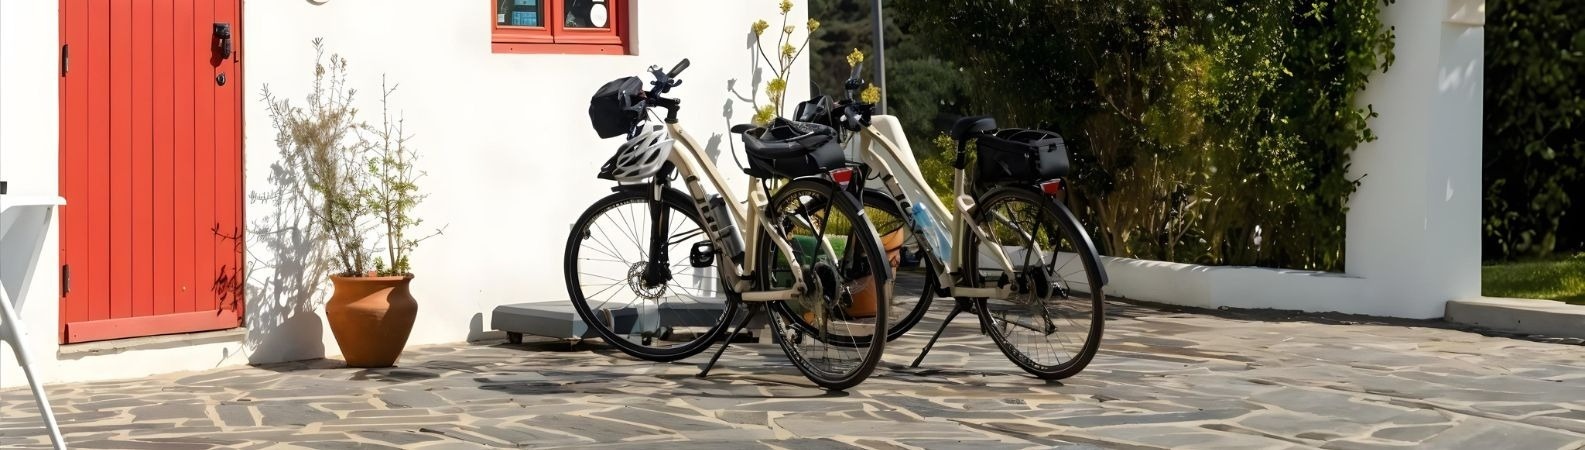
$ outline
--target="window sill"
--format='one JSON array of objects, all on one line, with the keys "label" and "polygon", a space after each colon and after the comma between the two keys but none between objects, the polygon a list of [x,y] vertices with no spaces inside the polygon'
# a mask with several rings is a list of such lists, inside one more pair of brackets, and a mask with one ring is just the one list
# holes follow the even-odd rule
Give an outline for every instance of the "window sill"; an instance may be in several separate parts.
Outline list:
[{"label": "window sill", "polygon": [[618,44],[565,44],[543,43],[511,43],[497,42],[492,44],[492,53],[543,54],[578,54],[627,55],[625,46]]}]

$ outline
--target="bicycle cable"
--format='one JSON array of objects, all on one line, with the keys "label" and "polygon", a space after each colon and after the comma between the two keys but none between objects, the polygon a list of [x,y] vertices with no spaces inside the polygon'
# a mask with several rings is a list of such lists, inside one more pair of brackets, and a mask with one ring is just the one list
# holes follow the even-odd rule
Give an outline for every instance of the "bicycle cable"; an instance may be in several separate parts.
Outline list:
[{"label": "bicycle cable", "polygon": [[[729,146],[729,151],[735,164],[737,165],[740,170],[746,171],[746,168],[738,158],[736,149],[730,131],[729,131],[727,139]],[[729,129],[732,127],[729,119],[727,123]]]}]

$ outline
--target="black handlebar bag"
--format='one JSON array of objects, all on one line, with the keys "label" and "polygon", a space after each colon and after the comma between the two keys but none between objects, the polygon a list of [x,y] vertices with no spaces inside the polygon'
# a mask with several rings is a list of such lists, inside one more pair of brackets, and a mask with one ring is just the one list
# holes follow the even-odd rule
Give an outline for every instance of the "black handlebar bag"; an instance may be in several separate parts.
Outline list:
[{"label": "black handlebar bag", "polygon": [[640,102],[639,96],[642,92],[643,82],[637,77],[624,77],[606,83],[592,96],[588,111],[592,125],[600,138],[610,138],[628,133],[641,113],[636,107]]},{"label": "black handlebar bag", "polygon": [[1070,168],[1069,156],[1063,139],[1056,133],[1042,130],[1026,129],[1002,129],[990,135],[981,136],[977,141],[977,183],[1015,182],[1038,182],[1066,176]]}]

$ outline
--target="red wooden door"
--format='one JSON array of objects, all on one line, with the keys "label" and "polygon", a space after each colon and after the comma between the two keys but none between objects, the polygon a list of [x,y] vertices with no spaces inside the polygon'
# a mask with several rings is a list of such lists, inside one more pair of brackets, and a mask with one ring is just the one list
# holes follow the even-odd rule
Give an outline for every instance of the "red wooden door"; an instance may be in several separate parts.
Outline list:
[{"label": "red wooden door", "polygon": [[[61,209],[62,286],[60,339],[64,343],[231,328],[240,326],[242,246],[240,0],[61,0],[61,190],[70,205]],[[224,58],[220,24],[230,29],[232,56]]]}]

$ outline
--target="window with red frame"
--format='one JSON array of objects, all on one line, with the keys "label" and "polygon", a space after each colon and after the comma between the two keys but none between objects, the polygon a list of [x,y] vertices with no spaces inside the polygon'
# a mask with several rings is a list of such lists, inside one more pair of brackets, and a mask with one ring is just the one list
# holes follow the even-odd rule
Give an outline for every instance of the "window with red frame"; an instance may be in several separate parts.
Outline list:
[{"label": "window with red frame", "polygon": [[628,0],[491,0],[493,4],[492,49],[499,53],[556,53],[627,54]]}]

